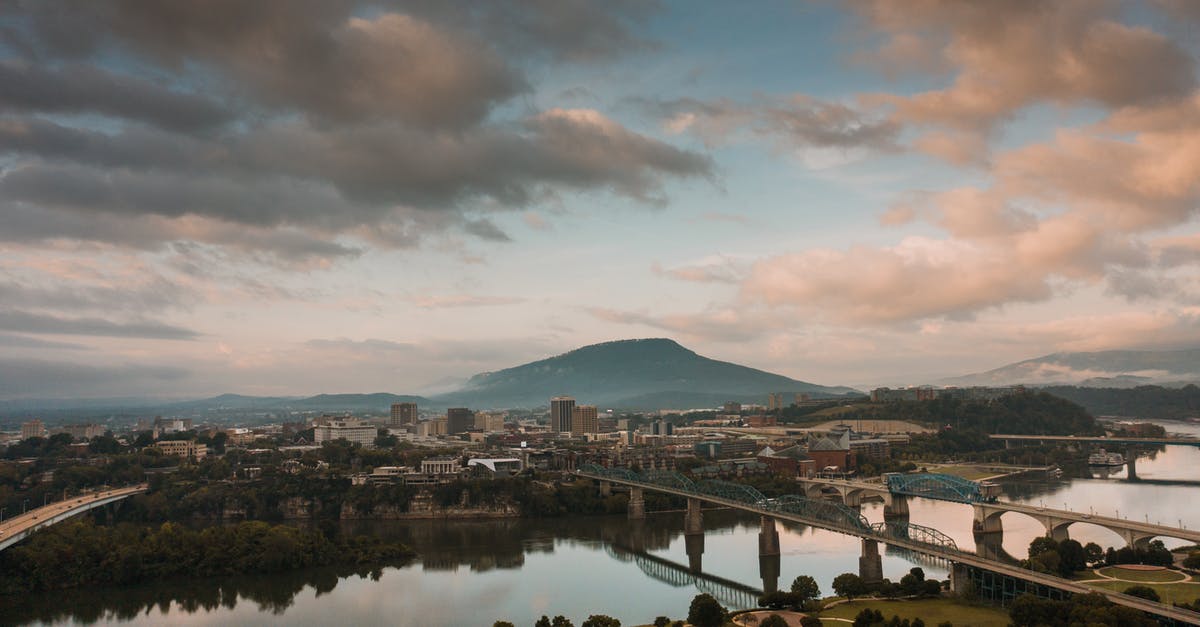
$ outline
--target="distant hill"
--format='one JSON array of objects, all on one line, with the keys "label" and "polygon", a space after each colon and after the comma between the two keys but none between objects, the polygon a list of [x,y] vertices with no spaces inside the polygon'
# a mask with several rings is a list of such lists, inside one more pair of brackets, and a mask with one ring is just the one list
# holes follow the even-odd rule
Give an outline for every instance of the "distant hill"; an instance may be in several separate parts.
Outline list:
[{"label": "distant hill", "polygon": [[1142,419],[1175,420],[1200,418],[1200,388],[1195,385],[1186,385],[1181,387],[1173,388],[1158,386],[1141,386],[1129,388],[1104,388],[1073,386],[1049,386],[1042,389],[1048,393],[1069,400],[1082,406],[1095,415],[1128,417]]},{"label": "distant hill", "polygon": [[1071,352],[1057,353],[1015,363],[981,373],[939,380],[939,385],[976,386],[1023,384],[1030,385],[1071,385],[1093,387],[1132,387],[1149,384],[1170,385],[1182,385],[1189,382],[1200,382],[1200,348],[1168,351],[1129,351]]},{"label": "distant hill", "polygon": [[571,395],[581,404],[644,409],[715,406],[727,400],[765,402],[769,393],[793,394],[806,393],[818,398],[860,393],[852,388],[822,386],[735,364],[703,357],[668,338],[615,341],[583,347],[558,356],[472,377],[463,389],[434,397],[433,402],[459,404],[473,408],[546,406],[553,395]]}]

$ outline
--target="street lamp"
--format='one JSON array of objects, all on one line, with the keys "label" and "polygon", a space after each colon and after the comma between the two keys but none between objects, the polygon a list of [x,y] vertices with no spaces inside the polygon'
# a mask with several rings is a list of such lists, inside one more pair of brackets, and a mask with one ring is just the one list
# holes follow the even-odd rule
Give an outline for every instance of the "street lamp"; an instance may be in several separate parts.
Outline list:
[{"label": "street lamp", "polygon": [[4,517],[4,513],[6,508],[0,508],[0,522],[2,522]]},{"label": "street lamp", "polygon": [[29,500],[30,499],[24,499],[22,505],[22,513],[23,515],[26,511],[26,506]]}]

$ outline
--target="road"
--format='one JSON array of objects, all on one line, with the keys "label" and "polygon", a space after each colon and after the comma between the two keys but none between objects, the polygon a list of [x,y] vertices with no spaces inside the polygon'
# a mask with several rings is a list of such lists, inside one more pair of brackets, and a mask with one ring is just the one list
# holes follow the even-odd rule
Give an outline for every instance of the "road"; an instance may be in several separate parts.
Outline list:
[{"label": "road", "polygon": [[63,501],[58,501],[27,511],[23,514],[5,518],[0,524],[0,551],[18,542],[36,528],[60,522],[85,511],[117,501],[147,490],[148,484],[135,485],[79,495]]}]

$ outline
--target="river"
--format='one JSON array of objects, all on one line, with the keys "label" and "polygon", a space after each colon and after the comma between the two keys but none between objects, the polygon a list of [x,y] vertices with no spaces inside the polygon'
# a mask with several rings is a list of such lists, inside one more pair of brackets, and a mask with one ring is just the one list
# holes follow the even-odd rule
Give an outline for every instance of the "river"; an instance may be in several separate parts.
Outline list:
[{"label": "river", "polygon": [[[747,606],[758,592],[774,583],[786,589],[798,574],[816,577],[823,594],[831,594],[831,580],[841,572],[856,572],[861,542],[855,538],[802,526],[780,525],[781,556],[777,564],[757,557],[758,517],[727,511],[706,511],[702,553],[683,536],[683,513],[653,514],[636,523],[618,516],[537,520],[366,522],[347,524],[349,531],[374,533],[408,542],[421,556],[410,565],[359,573],[326,569],[283,575],[165,583],[114,590],[95,590],[0,600],[0,624],[245,625],[490,625],[498,619],[528,627],[540,616],[562,614],[578,623],[591,613],[609,614],[627,625],[648,623],[658,614],[682,619],[693,595],[709,591],[731,607]],[[1124,481],[1123,470],[1107,477],[1022,480],[1004,482],[1005,499],[1062,508],[1190,526],[1200,522],[1200,449],[1170,447],[1138,461],[1139,482]],[[939,528],[964,548],[974,548],[971,506],[912,498],[910,522]],[[1030,541],[1045,532],[1039,523],[1019,513],[1005,514],[1003,547],[1011,556],[1024,557]],[[888,551],[883,560],[885,576],[896,580],[914,566],[921,566],[930,577],[946,578],[945,565]],[[1124,544],[1114,532],[1082,522],[1069,528],[1072,538],[1108,547]],[[861,511],[872,522],[882,521],[882,504],[868,502]],[[1168,424],[1169,430],[1200,435],[1200,426]],[[698,576],[688,566],[700,566]]]}]

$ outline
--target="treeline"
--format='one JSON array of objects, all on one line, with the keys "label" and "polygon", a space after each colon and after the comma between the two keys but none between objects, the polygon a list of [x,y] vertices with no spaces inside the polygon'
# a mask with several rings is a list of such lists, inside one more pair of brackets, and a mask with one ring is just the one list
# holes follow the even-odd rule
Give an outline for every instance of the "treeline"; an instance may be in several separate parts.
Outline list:
[{"label": "treeline", "polygon": [[318,566],[400,563],[414,555],[407,546],[370,536],[345,537],[335,534],[259,522],[245,522],[232,526],[211,526],[198,531],[170,522],[155,528],[126,524],[113,527],[98,526],[85,521],[61,523],[33,535],[29,540],[0,553],[0,594],[14,594],[89,586],[127,585],[179,576],[200,577],[284,572]]},{"label": "treeline", "polygon": [[904,401],[869,405],[870,419],[901,420],[990,434],[999,433],[1042,435],[1103,435],[1103,430],[1088,410],[1066,399],[1041,391],[1007,395],[991,401],[964,400],[952,398],[940,398],[928,401]]},{"label": "treeline", "polygon": [[[261,476],[252,480],[234,481],[216,480],[206,477],[208,465],[219,464],[217,460],[182,469],[178,472],[152,477],[148,493],[130,498],[120,511],[122,520],[137,522],[155,522],[192,519],[237,519],[277,521],[294,516],[316,519],[340,519],[347,506],[366,516],[385,508],[398,513],[408,512],[423,488],[398,484],[352,485],[349,478],[317,474],[291,474],[267,467]],[[624,513],[628,501],[625,495],[602,496],[590,481],[562,484],[556,488],[527,476],[487,479],[464,478],[429,488],[431,502],[438,507],[498,508],[512,505],[525,517],[552,517],[574,514]],[[304,512],[293,511],[297,504]]]},{"label": "treeline", "polygon": [[1056,600],[1038,597],[1030,594],[1024,594],[1016,598],[1008,608],[1013,627],[1037,627],[1049,625],[1089,625],[1123,627],[1157,627],[1158,621],[1135,609],[1116,605],[1109,601],[1101,593],[1075,594],[1066,600]]},{"label": "treeline", "polygon": [[1078,404],[1097,415],[1127,416],[1145,419],[1176,420],[1200,416],[1200,387],[1190,384],[1180,388],[1169,388],[1153,385],[1130,388],[1096,388],[1069,386],[1057,386],[1042,388],[1045,392]]},{"label": "treeline", "polygon": [[1043,465],[1062,462],[1063,452],[1053,445],[1007,449],[1002,442],[989,439],[989,434],[1002,433],[1042,435],[1101,435],[1104,430],[1090,413],[1078,405],[1043,392],[1033,392],[1009,395],[990,401],[981,401],[941,398],[928,401],[903,401],[870,405],[865,408],[869,419],[902,420],[924,424],[938,429],[933,433],[913,436],[909,443],[893,446],[893,460],[920,460],[961,459],[979,462]]}]

